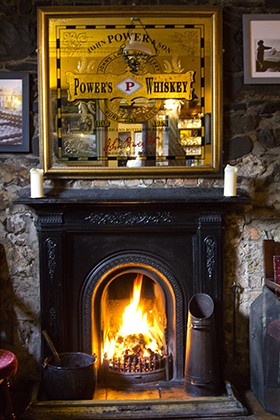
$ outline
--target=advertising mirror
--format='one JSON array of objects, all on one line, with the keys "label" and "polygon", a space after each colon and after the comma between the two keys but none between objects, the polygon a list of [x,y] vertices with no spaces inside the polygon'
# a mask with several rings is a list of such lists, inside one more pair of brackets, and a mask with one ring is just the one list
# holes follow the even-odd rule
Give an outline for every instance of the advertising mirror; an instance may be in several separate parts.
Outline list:
[{"label": "advertising mirror", "polygon": [[107,178],[134,177],[183,177],[197,175],[208,176],[220,174],[221,168],[221,18],[219,9],[187,9],[183,7],[147,9],[136,7],[119,8],[75,7],[43,7],[38,10],[39,23],[40,113],[41,153],[44,172],[53,177]]}]

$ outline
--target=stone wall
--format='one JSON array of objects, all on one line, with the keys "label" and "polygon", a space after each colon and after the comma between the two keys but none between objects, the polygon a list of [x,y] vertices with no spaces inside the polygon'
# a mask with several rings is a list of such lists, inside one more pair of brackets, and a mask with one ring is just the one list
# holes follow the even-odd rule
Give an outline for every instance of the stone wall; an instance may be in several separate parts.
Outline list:
[{"label": "stone wall", "polygon": [[[158,0],[135,0],[135,4],[168,4],[221,6],[223,10],[224,46],[224,148],[224,163],[238,165],[238,186],[247,190],[252,200],[252,204],[228,214],[226,218],[225,247],[225,313],[226,376],[232,381],[243,385],[249,383],[248,334],[248,320],[250,304],[261,292],[263,281],[262,241],[266,239],[280,240],[280,112],[279,85],[244,85],[243,80],[243,60],[242,15],[246,13],[280,13],[280,7],[277,0],[172,1]],[[1,321],[0,332],[1,346],[15,351],[19,358],[20,366],[18,378],[35,379],[40,376],[40,296],[38,272],[38,245],[34,222],[36,217],[31,210],[12,204],[21,189],[29,184],[29,169],[39,165],[38,105],[36,39],[36,7],[44,5],[120,5],[131,4],[130,0],[117,1],[93,0],[70,1],[2,0],[0,6],[0,71],[27,71],[30,75],[30,102],[31,152],[24,154],[0,154],[0,253]],[[144,187],[222,186],[222,179],[134,179],[133,180],[67,181],[69,187],[107,188],[112,185],[124,188],[139,186]]]}]

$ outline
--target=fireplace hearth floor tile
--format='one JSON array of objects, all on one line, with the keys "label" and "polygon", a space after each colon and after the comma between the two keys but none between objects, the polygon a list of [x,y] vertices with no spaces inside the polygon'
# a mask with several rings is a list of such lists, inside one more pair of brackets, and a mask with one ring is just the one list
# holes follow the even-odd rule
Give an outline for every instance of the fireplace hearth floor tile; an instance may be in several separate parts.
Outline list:
[{"label": "fireplace hearth floor tile", "polygon": [[161,390],[162,389],[154,388],[148,388],[144,390],[120,390],[112,388],[97,388],[94,395],[94,401],[100,401],[104,400],[111,401],[140,400],[159,399]]},{"label": "fireplace hearth floor tile", "polygon": [[225,394],[215,397],[200,397],[194,398],[187,395],[184,391],[182,386],[165,388],[161,387],[147,388],[141,391],[137,390],[122,391],[109,388],[97,388],[95,395],[93,400],[58,401],[42,400],[38,398],[39,393],[37,388],[29,405],[22,418],[24,420],[62,420],[66,419],[85,420],[111,420],[127,419],[134,420],[142,419],[149,420],[164,419],[168,420],[173,419],[181,420],[194,418],[199,419],[230,418],[243,416],[247,416],[247,410],[239,401],[235,396],[232,390],[231,385],[227,383]]}]

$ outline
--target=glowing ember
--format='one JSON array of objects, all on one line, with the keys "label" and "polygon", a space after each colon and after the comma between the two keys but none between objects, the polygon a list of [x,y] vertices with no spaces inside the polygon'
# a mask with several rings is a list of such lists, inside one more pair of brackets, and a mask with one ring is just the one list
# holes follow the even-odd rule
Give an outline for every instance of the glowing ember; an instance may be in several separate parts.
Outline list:
[{"label": "glowing ember", "polygon": [[137,274],[133,286],[133,294],[129,304],[124,309],[122,316],[122,321],[118,328],[113,333],[113,329],[109,329],[109,331],[105,332],[104,355],[109,360],[119,358],[122,360],[127,357],[135,356],[140,358],[153,357],[157,354],[162,354],[163,344],[163,332],[157,312],[154,305],[145,305],[143,299],[141,299],[141,291],[143,278],[143,274]]}]

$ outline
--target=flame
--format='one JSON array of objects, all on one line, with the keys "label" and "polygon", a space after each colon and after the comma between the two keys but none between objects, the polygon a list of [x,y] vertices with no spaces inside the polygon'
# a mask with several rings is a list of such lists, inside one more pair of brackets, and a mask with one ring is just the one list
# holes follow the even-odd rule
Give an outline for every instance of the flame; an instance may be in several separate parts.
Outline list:
[{"label": "flame", "polygon": [[133,286],[133,293],[129,303],[124,309],[122,316],[122,322],[115,334],[110,330],[105,334],[104,347],[104,354],[107,359],[111,359],[114,357],[121,357],[127,354],[136,353],[140,352],[142,357],[149,356],[153,352],[158,352],[163,345],[163,334],[152,313],[152,311],[145,311],[141,302],[141,294],[143,275],[141,274],[137,274]]},{"label": "flame", "polygon": [[123,336],[127,336],[131,334],[143,334],[148,333],[147,313],[143,314],[143,310],[140,305],[139,307],[142,284],[143,275],[138,274],[134,282],[133,295],[132,299],[129,305],[125,309],[122,318],[122,325],[120,329],[119,334]]}]

